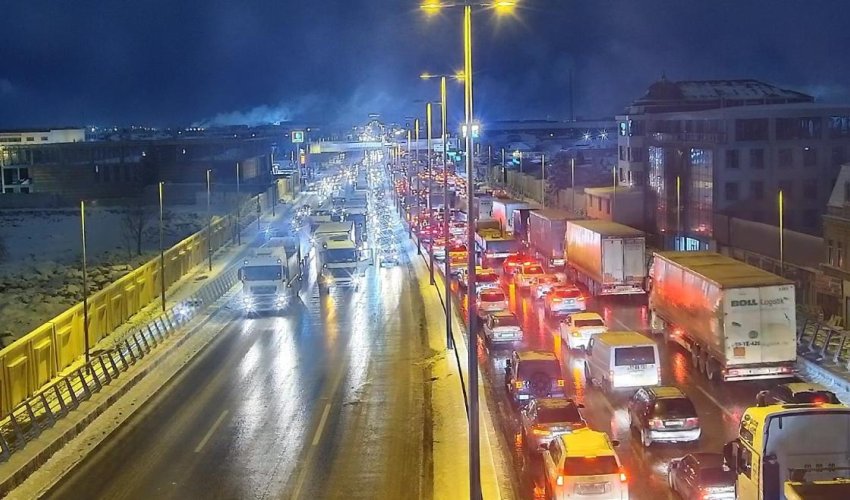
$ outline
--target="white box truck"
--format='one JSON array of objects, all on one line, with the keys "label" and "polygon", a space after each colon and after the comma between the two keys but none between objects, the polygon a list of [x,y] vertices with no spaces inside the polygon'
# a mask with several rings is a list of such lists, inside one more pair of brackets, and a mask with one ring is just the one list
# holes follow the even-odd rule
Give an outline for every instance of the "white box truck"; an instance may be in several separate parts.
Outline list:
[{"label": "white box truck", "polygon": [[514,211],[518,209],[529,208],[529,203],[522,201],[511,199],[505,199],[495,198],[492,202],[492,217],[500,222],[502,230],[506,232],[513,233],[514,229],[513,225],[514,221],[513,216]]},{"label": "white box truck", "polygon": [[319,225],[314,232],[311,239],[316,251],[316,261],[318,280],[318,287],[320,294],[325,293],[330,289],[343,287],[357,289],[364,278],[368,259],[358,246],[354,225],[351,221],[342,223],[328,223]]},{"label": "white box truck", "polygon": [[297,297],[302,277],[302,263],[301,244],[297,238],[275,237],[268,241],[256,250],[253,256],[245,258],[242,266],[239,270],[239,277],[242,284],[241,303],[245,312],[250,313],[269,311],[282,311],[287,309]]},{"label": "white box truck", "polygon": [[564,248],[566,231],[566,224],[569,217],[567,212],[555,209],[542,209],[529,212],[529,244],[533,252],[543,261],[547,268],[553,271],[563,271],[565,264]]},{"label": "white box truck", "polygon": [[651,283],[649,306],[653,333],[666,333],[667,339],[690,352],[694,366],[709,379],[742,380],[794,377],[796,362],[796,324],[795,287],[792,281],[726,256],[711,252],[659,252],[654,254],[650,271]]},{"label": "white box truck", "polygon": [[601,220],[578,220],[567,221],[565,241],[564,245],[568,277],[587,286],[592,295],[624,295],[645,293],[646,266],[645,253],[645,234],[639,230],[617,223]]}]

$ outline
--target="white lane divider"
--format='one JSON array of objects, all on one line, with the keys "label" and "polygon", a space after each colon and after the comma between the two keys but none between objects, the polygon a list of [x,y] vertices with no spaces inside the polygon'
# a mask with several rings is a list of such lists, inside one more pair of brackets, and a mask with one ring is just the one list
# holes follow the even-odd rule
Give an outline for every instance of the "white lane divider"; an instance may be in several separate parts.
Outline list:
[{"label": "white lane divider", "polygon": [[320,441],[323,431],[324,427],[326,423],[331,406],[330,403],[327,403],[324,409],[317,428],[316,432],[312,441],[312,446],[317,446]]},{"label": "white lane divider", "polygon": [[199,453],[211,438],[214,433],[228,414],[229,412],[228,410],[224,410],[218,418],[213,424],[209,430],[195,449],[194,452]]}]

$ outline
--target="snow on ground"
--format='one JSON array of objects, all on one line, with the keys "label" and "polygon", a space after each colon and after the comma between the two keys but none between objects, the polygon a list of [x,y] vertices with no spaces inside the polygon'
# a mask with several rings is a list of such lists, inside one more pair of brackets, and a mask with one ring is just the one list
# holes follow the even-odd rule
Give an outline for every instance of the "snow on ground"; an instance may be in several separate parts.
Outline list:
[{"label": "snow on ground", "polygon": [[[81,237],[79,210],[50,209],[44,210],[0,211],[0,237],[6,249],[6,257],[0,263],[0,319],[0,345],[5,345],[82,300]],[[127,237],[125,214],[122,209],[110,207],[86,207],[87,252],[90,292],[97,291],[158,254],[158,208],[146,209],[133,220],[143,220],[142,255],[136,255],[136,239]],[[164,234],[166,248],[200,229],[206,221],[204,214],[196,212],[194,207],[181,207],[167,210]]]}]

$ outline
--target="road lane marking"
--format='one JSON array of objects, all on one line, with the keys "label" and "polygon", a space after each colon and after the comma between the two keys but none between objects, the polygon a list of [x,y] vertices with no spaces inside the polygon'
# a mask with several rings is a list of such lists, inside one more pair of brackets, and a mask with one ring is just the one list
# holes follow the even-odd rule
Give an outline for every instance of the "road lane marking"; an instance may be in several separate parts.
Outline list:
[{"label": "road lane marking", "polygon": [[230,411],[224,410],[205,435],[194,451],[195,453],[199,453],[211,438],[214,433],[218,427],[226,417]]},{"label": "road lane marking", "polygon": [[714,404],[728,417],[734,419],[733,413],[726,409],[724,405],[721,403],[704,389],[698,385],[693,386],[699,391],[706,397]]},{"label": "road lane marking", "polygon": [[324,409],[317,428],[316,432],[312,441],[312,446],[317,446],[320,441],[323,431],[325,425],[327,420],[331,405],[327,403]]}]

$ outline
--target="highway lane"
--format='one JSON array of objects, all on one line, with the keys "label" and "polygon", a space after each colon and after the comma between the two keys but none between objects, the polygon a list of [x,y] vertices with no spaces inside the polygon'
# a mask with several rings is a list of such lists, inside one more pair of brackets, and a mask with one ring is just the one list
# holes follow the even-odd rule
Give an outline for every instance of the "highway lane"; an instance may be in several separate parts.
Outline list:
[{"label": "highway lane", "polygon": [[[543,498],[543,483],[541,463],[537,455],[525,453],[520,440],[518,412],[508,400],[504,386],[504,363],[513,349],[544,349],[556,352],[562,361],[568,394],[586,407],[582,412],[590,427],[607,432],[620,442],[618,453],[627,471],[632,499],[673,498],[667,486],[666,474],[669,460],[694,451],[720,452],[727,441],[735,437],[740,417],[744,409],[754,403],[756,393],[773,385],[776,381],[717,383],[709,382],[691,368],[689,355],[657,337],[662,363],[662,380],[665,385],[674,385],[682,389],[693,401],[701,421],[702,435],[698,444],[655,444],[649,449],[643,448],[638,437],[630,433],[627,404],[633,390],[620,391],[611,395],[604,394],[597,388],[587,388],[583,371],[584,354],[570,351],[560,342],[557,320],[544,318],[542,301],[534,300],[526,293],[520,293],[512,286],[505,286],[509,290],[510,306],[521,320],[525,335],[523,342],[513,345],[488,347],[479,336],[479,359],[485,373],[487,389],[492,400],[491,409],[502,432],[504,440],[512,450],[512,457],[521,494],[525,498]],[[648,334],[649,328],[645,297],[589,298],[588,310],[599,312],[612,330],[634,330]],[[465,305],[465,295],[454,281],[453,288]]]},{"label": "highway lane", "polygon": [[426,318],[415,277],[405,260],[402,266],[390,269],[370,268],[365,285],[358,291],[338,291],[319,297],[313,272],[301,293],[301,300],[287,316],[246,318],[233,309],[231,321],[212,344],[158,396],[46,496],[53,498],[368,498],[428,497],[430,488],[430,443],[424,431],[431,426],[428,393]]}]

